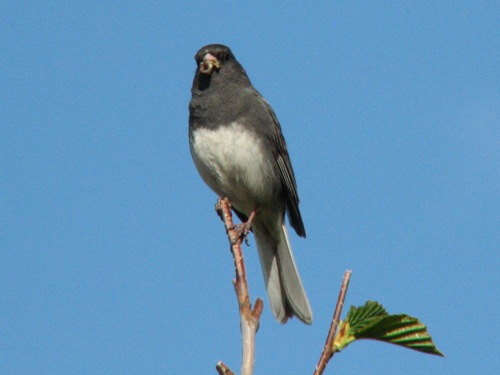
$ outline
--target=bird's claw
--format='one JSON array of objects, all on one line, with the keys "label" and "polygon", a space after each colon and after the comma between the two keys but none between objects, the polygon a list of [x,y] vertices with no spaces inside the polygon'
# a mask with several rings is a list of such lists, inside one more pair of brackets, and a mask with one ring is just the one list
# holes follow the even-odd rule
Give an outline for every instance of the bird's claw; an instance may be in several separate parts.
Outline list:
[{"label": "bird's claw", "polygon": [[241,239],[245,242],[247,246],[249,246],[248,239],[248,235],[251,230],[251,223],[245,222],[246,223],[237,224],[232,227],[233,230],[236,231],[236,235],[233,240],[233,245],[237,240]]}]

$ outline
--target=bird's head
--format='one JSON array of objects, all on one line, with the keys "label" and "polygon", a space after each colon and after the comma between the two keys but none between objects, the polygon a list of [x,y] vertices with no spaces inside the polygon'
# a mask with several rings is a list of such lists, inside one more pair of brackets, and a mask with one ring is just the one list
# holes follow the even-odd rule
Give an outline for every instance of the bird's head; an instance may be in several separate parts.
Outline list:
[{"label": "bird's head", "polygon": [[228,47],[220,44],[212,44],[201,48],[195,56],[195,59],[200,73],[209,75],[216,71],[218,72],[221,68],[223,64],[232,59],[234,59],[234,56],[231,51]]},{"label": "bird's head", "polygon": [[195,76],[195,86],[202,91],[213,85],[218,86],[223,86],[231,83],[242,84],[249,84],[249,80],[244,69],[238,62],[229,47],[221,44],[211,44],[201,48],[196,54],[195,57],[197,68]]}]

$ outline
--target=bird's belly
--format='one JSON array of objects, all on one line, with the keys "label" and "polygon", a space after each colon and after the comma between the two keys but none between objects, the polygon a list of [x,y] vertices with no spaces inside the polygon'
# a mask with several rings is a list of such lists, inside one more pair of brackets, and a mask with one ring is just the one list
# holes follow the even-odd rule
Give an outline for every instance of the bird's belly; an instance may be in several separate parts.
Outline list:
[{"label": "bird's belly", "polygon": [[237,123],[233,123],[216,129],[198,128],[193,132],[191,142],[191,150],[194,162],[200,174],[209,187],[222,197],[227,197],[238,210],[247,214],[257,207],[268,205],[280,195],[281,183],[275,164],[274,158],[252,131]]}]

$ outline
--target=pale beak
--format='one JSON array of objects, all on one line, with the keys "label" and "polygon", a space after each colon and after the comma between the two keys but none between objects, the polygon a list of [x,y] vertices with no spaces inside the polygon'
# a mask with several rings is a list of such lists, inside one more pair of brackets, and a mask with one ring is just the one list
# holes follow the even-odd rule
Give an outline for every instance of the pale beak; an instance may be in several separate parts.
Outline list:
[{"label": "pale beak", "polygon": [[220,66],[220,63],[218,59],[209,53],[207,53],[204,57],[202,63],[201,61],[199,69],[201,73],[206,74],[211,74],[214,68],[219,70]]}]

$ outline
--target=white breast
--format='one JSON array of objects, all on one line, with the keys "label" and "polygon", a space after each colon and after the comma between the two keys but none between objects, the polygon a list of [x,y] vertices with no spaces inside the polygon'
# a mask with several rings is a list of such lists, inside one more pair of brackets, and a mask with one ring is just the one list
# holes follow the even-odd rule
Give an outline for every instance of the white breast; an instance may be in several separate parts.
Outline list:
[{"label": "white breast", "polygon": [[198,128],[194,131],[191,146],[192,155],[196,166],[204,181],[221,197],[228,197],[232,204],[241,211],[248,214],[258,205],[267,203],[274,198],[280,186],[279,176],[275,176],[274,161],[272,155],[263,143],[256,137],[254,132],[250,131],[240,124],[235,122],[226,126],[222,126],[217,129]]}]

